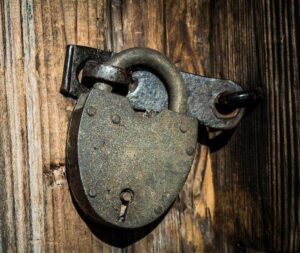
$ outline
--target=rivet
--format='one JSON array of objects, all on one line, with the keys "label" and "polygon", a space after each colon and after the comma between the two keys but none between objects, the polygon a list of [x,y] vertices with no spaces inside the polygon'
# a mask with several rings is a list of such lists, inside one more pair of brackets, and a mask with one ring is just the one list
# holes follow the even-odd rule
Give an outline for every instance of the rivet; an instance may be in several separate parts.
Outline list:
[{"label": "rivet", "polygon": [[96,109],[95,107],[91,106],[90,105],[87,109],[87,114],[90,116],[94,116],[95,115],[97,110]]},{"label": "rivet", "polygon": [[119,124],[121,120],[120,116],[118,114],[114,114],[111,119],[114,124]]},{"label": "rivet", "polygon": [[88,193],[89,196],[93,198],[96,197],[97,194],[96,194],[95,190],[91,189],[90,189]]},{"label": "rivet", "polygon": [[186,154],[190,156],[194,154],[195,149],[192,147],[188,147],[186,150]]},{"label": "rivet", "polygon": [[187,131],[187,127],[183,125],[182,124],[179,128],[182,133],[186,133]]}]

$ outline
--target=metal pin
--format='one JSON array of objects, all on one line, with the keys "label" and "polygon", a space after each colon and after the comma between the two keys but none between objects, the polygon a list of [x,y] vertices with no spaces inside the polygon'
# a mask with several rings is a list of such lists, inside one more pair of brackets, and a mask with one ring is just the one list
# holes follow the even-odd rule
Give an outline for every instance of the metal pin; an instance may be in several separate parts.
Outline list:
[{"label": "metal pin", "polygon": [[240,108],[252,106],[258,102],[260,100],[261,96],[261,92],[260,88],[255,90],[249,91],[244,91],[228,93],[224,93],[219,96],[216,105],[217,109],[222,113],[228,113]]}]

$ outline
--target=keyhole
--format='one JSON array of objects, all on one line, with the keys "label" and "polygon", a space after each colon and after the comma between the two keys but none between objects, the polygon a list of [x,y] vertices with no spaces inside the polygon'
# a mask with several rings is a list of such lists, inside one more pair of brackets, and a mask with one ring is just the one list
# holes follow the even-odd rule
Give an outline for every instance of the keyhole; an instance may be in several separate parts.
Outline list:
[{"label": "keyhole", "polygon": [[126,218],[126,216],[129,206],[130,203],[132,202],[134,194],[132,190],[130,189],[125,189],[121,191],[120,195],[121,205],[118,221],[120,222],[124,222]]}]

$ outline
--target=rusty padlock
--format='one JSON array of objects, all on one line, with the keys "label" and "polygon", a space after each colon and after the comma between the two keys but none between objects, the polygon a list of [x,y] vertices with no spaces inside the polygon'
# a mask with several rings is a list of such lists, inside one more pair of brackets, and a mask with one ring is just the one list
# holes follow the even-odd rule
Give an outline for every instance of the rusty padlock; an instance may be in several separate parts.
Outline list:
[{"label": "rusty padlock", "polygon": [[101,89],[108,86],[110,82],[102,85],[96,84],[90,91],[81,93],[70,120],[67,144],[67,173],[70,186],[75,200],[87,216],[97,221],[111,226],[125,228],[135,228],[142,227],[152,222],[166,212],[179,193],[186,179],[191,167],[196,146],[198,125],[197,120],[186,115],[187,103],[185,86],[179,71],[160,53],[154,50],[142,48],[132,48],[113,55],[105,64],[114,68],[127,69],[137,65],[150,68],[163,79],[169,94],[169,108],[154,114],[135,111],[126,97],[109,92],[111,89]]}]

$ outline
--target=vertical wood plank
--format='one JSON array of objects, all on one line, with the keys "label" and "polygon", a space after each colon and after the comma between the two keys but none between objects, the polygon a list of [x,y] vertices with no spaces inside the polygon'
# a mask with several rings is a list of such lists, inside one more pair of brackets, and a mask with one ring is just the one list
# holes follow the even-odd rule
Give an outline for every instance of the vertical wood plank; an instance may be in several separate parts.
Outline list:
[{"label": "vertical wood plank", "polygon": [[223,149],[213,153],[213,165],[215,169],[216,209],[216,246],[219,251],[225,251],[229,244],[237,250],[242,250],[248,247],[275,252],[296,252],[300,250],[299,239],[299,145],[299,86],[299,37],[296,30],[299,25],[299,1],[248,1],[241,0],[237,1],[211,1],[211,9],[214,14],[211,27],[211,68],[206,74],[236,80],[245,89],[261,87],[263,91],[263,99],[260,105],[243,120]]},{"label": "vertical wood plank", "polygon": [[[165,32],[166,36],[165,45],[166,53],[179,68],[183,70],[203,75],[205,68],[209,67],[209,25],[209,6],[207,2],[203,1],[182,1],[178,2],[165,0]],[[182,250],[185,252],[208,252],[212,248],[213,236],[212,226],[214,222],[214,211],[215,201],[212,168],[210,162],[210,156],[208,146],[201,145],[201,150],[195,158],[196,167],[191,172],[190,177],[183,190],[179,204],[180,224],[178,228],[181,232]],[[205,130],[201,128],[199,132],[200,137],[205,134]],[[206,15],[201,15],[201,13],[206,13]]]},{"label": "vertical wood plank", "polygon": [[[194,49],[199,39],[203,39],[202,43],[208,46],[204,38],[198,38],[196,30],[200,28],[198,26],[198,11],[203,11],[208,7],[204,4],[194,10],[194,5],[197,5],[197,1],[189,3],[178,4],[164,1],[134,1],[112,1],[109,7],[111,20],[110,32],[111,48],[117,51],[136,46],[150,47],[165,53],[170,57],[171,61],[176,62],[183,61],[177,66],[182,67],[186,70],[201,73],[203,72],[200,59],[194,50],[203,50],[200,46]],[[187,182],[180,196],[173,207],[161,223],[146,237],[132,246],[128,248],[129,252],[203,252],[206,247],[210,247],[212,242],[211,226],[214,209],[214,196],[209,153],[207,147],[203,146],[197,154],[195,161]],[[201,25],[206,26],[207,20],[203,19]],[[186,37],[187,32],[190,36]],[[206,47],[203,52],[207,51]]]},{"label": "vertical wood plank", "polygon": [[23,169],[26,165],[27,148],[24,143],[26,140],[26,128],[25,123],[26,119],[24,111],[25,110],[23,72],[23,67],[22,30],[20,25],[21,21],[20,12],[21,14],[21,8],[18,2],[14,1],[10,3],[4,2],[2,10],[4,14],[2,31],[4,34],[4,47],[7,51],[4,53],[5,57],[4,72],[5,99],[6,106],[4,107],[8,117],[5,119],[7,126],[7,130],[8,136],[3,136],[6,144],[11,145],[6,148],[12,156],[6,157],[3,155],[9,172],[5,174],[8,184],[6,190],[11,192],[8,193],[11,199],[4,204],[8,204],[12,200],[11,206],[4,206],[12,209],[5,215],[9,215],[8,220],[12,222],[7,224],[9,228],[14,227],[14,234],[15,238],[8,238],[8,242],[12,242],[8,246],[11,250],[22,251],[27,251],[26,241],[29,241],[28,233],[29,227],[29,223],[26,224],[26,220],[29,220],[27,205],[29,197],[28,184],[28,171]]},{"label": "vertical wood plank", "polygon": [[[4,187],[0,187],[0,252],[242,252],[255,253],[255,249],[282,252],[296,252],[300,250],[299,210],[299,130],[300,120],[299,97],[299,38],[297,29],[300,25],[300,5],[298,1],[244,0],[233,1],[195,0],[173,1],[143,0],[5,0],[0,2],[0,49],[0,92],[0,183]],[[151,233],[134,244],[123,249],[110,246],[97,237],[82,219],[73,204],[65,176],[65,143],[68,120],[75,102],[59,94],[66,44],[79,44],[118,51],[132,46],[143,46],[156,49],[164,53],[183,70],[211,76],[232,79],[240,83],[243,88],[262,87],[264,95],[263,103],[247,116],[232,135],[228,143],[209,139],[201,128],[200,142],[208,145],[199,145],[192,170],[182,192],[166,217]],[[213,153],[211,163],[210,148]]]},{"label": "vertical wood plank", "polygon": [[42,144],[40,118],[40,104],[38,86],[38,76],[36,70],[36,55],[37,53],[35,33],[35,26],[33,18],[33,4],[31,0],[20,4],[21,11],[23,50],[23,57],[24,67],[23,71],[24,79],[24,92],[26,104],[25,110],[26,120],[26,147],[27,145],[26,166],[28,171],[29,205],[29,215],[30,231],[29,235],[30,245],[28,245],[34,252],[43,251],[45,250],[44,245],[45,240],[44,227],[44,195],[41,186],[43,185],[42,154],[41,150]]},{"label": "vertical wood plank", "polygon": [[[65,177],[64,158],[64,150],[68,119],[73,106],[73,101],[64,99],[59,93],[66,43],[81,43],[92,46],[103,47],[104,37],[104,3],[100,1],[18,1],[1,1],[1,49],[1,83],[1,156],[1,181],[6,186],[1,192],[1,196],[4,201],[1,207],[1,248],[5,252],[69,252],[78,250],[83,252],[92,250],[93,238],[90,231],[80,217],[72,202]],[[101,244],[97,240],[95,245],[98,250]],[[93,8],[94,3],[98,8]]]}]

